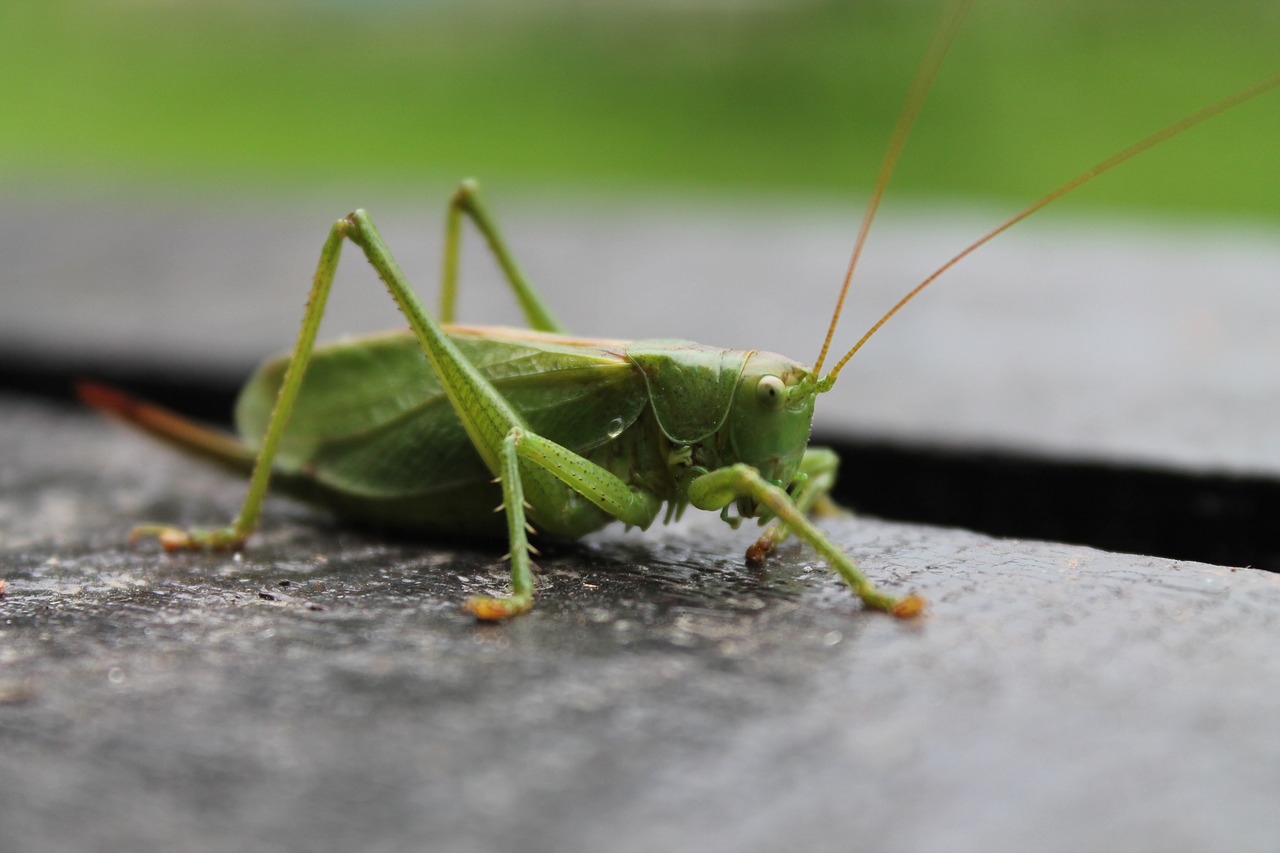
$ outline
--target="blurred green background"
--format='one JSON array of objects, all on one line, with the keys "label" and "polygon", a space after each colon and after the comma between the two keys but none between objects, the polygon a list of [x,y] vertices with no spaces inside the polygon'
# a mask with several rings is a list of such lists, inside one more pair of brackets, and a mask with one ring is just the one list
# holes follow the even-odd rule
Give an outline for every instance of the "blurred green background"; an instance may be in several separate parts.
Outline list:
[{"label": "blurred green background", "polygon": [[[853,198],[866,192],[907,87],[940,15],[941,4],[908,2],[809,2],[805,0],[602,0],[597,3],[289,0],[254,2],[9,0],[0,6],[0,65],[6,89],[0,114],[0,185],[283,194],[346,186],[410,194],[470,175],[521,189]],[[993,0],[974,7],[926,105],[894,184],[892,197],[1026,201],[1159,126],[1280,68],[1280,6],[1275,0],[1010,2]],[[1081,193],[1071,204],[1089,208],[1280,217],[1280,93],[1272,93],[1161,148]]]}]

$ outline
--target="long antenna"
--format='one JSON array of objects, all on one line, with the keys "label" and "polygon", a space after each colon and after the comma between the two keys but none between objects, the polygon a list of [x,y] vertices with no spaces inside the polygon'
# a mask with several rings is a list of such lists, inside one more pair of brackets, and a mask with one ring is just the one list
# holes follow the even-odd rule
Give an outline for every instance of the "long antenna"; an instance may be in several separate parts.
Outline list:
[{"label": "long antenna", "polygon": [[865,212],[826,337],[812,371],[815,376],[819,374],[833,338],[852,279],[872,223],[912,126],[939,67],[958,30],[964,16],[973,0],[959,0],[949,6],[920,67],[896,124]]},{"label": "long antenna", "polygon": [[961,260],[995,237],[1088,181],[1140,153],[1214,116],[1280,85],[1280,72],[1181,119],[1101,162],[1057,188],[1010,218],[954,256],[908,293],[869,329],[820,383],[824,390],[833,384],[842,368],[863,345],[895,314],[929,285]]}]

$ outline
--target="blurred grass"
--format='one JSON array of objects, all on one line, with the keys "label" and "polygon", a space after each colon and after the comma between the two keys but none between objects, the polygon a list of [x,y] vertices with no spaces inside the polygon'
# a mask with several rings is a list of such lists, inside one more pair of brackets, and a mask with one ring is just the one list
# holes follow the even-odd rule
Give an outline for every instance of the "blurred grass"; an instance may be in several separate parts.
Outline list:
[{"label": "blurred grass", "polygon": [[[0,71],[7,82],[0,120],[0,168],[9,180],[75,187],[82,184],[288,192],[331,183],[405,190],[475,174],[491,184],[695,192],[798,192],[847,200],[869,185],[897,111],[940,13],[935,3],[693,0],[653,3],[347,2],[15,2],[0,5]],[[1271,0],[1135,2],[980,2],[963,29],[926,106],[894,184],[894,196],[1029,200],[1145,133],[1280,68],[1280,5]],[[1127,209],[1216,212],[1280,218],[1280,93],[1272,93],[1178,139],[1085,190],[1076,204]]]}]

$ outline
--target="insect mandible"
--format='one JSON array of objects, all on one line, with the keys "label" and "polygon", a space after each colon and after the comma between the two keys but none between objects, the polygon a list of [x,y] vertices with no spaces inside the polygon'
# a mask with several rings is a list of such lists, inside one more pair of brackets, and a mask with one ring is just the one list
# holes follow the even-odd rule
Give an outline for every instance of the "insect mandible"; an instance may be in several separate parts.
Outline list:
[{"label": "insect mandible", "polygon": [[[529,535],[534,529],[561,537],[580,537],[615,521],[641,528],[678,518],[688,506],[718,512],[731,524],[752,517],[770,525],[747,552],[748,561],[759,562],[789,534],[806,542],[843,578],[867,607],[907,618],[923,611],[921,597],[883,592],[808,517],[829,504],[839,462],[833,451],[808,445],[816,399],[833,387],[844,364],[889,318],[952,265],[987,241],[1084,182],[1188,127],[1280,84],[1278,74],[1157,132],[1059,187],[965,249],[898,302],[824,375],[822,371],[849,285],[874,214],[926,91],[968,5],[962,2],[951,5],[902,111],[868,206],[822,350],[812,368],[770,352],[731,350],[666,339],[621,341],[569,336],[521,272],[472,181],[462,182],[447,208],[441,306],[433,318],[413,291],[367,213],[360,209],[334,223],[323,246],[300,333],[290,355],[263,364],[243,389],[236,406],[237,440],[110,389],[88,383],[79,390],[84,400],[187,451],[250,474],[249,493],[230,526],[195,531],[154,524],[134,528],[133,537],[156,536],[166,549],[239,548],[256,528],[268,485],[331,509],[341,517],[416,532],[507,538],[511,565],[511,593],[504,597],[471,597],[463,606],[481,620],[502,620],[530,609],[535,589]],[[408,320],[410,329],[316,348],[315,339],[343,244],[349,240],[361,249]],[[523,311],[529,329],[454,325],[461,224],[469,218],[486,239]]]}]

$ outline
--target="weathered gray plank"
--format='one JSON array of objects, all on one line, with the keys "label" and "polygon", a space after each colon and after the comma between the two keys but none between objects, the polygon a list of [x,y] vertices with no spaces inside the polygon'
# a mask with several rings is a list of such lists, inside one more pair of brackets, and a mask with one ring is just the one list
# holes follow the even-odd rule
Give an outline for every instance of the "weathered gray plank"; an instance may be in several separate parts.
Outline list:
[{"label": "weathered gray plank", "polygon": [[389,541],[325,527],[306,511],[271,501],[264,533],[242,559],[204,555],[170,557],[120,544],[128,526],[145,518],[216,522],[234,510],[242,487],[81,413],[6,398],[0,407],[0,574],[9,584],[0,604],[0,803],[6,850],[88,849],[527,850],[984,850],[1273,850],[1279,833],[1280,739],[1276,735],[1280,578],[1269,574],[857,519],[827,525],[873,576],[931,599],[930,617],[912,625],[860,611],[845,590],[802,549],[787,548],[765,573],[745,568],[740,556],[750,532],[733,532],[711,520],[644,537],[608,532],[545,559],[538,609],[505,627],[479,627],[455,609],[462,595],[503,584],[497,551]]}]

